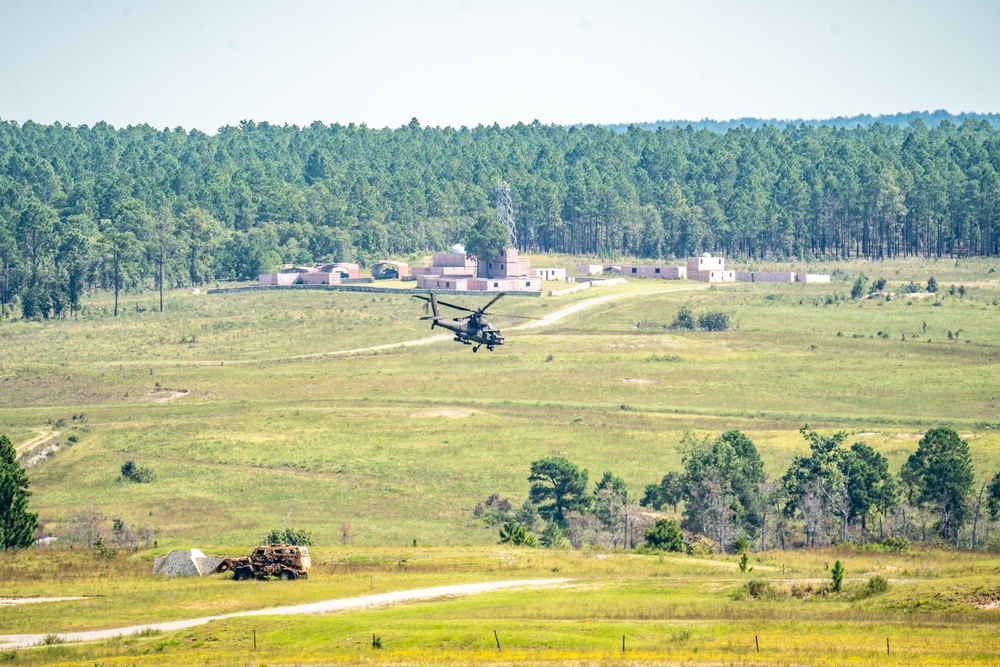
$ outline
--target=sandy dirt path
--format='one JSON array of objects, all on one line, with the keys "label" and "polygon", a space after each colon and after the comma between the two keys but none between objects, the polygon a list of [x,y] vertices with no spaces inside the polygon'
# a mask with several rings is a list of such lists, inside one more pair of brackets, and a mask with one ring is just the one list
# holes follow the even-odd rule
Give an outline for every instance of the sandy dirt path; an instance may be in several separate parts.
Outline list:
[{"label": "sandy dirt path", "polygon": [[59,436],[59,431],[46,431],[42,430],[38,436],[27,441],[18,446],[15,447],[15,455],[19,456],[24,452],[31,450],[36,446],[48,441],[49,440]]},{"label": "sandy dirt path", "polygon": [[706,286],[687,287],[658,290],[649,292],[616,294],[592,298],[572,305],[554,312],[536,321],[513,327],[509,327],[510,330],[522,330],[553,325],[566,317],[582,310],[606,303],[614,300],[674,292],[692,291],[705,289],[710,286]]},{"label": "sandy dirt path", "polygon": [[[531,579],[456,585],[398,591],[351,598],[344,598],[305,604],[248,611],[176,621],[85,632],[61,633],[56,634],[64,643],[96,641],[140,633],[145,630],[171,632],[205,624],[211,621],[238,617],[318,614],[375,607],[405,602],[429,600],[437,598],[458,596],[502,590],[549,587],[565,583],[570,579]],[[0,651],[37,646],[47,635],[43,634],[0,635]]]}]

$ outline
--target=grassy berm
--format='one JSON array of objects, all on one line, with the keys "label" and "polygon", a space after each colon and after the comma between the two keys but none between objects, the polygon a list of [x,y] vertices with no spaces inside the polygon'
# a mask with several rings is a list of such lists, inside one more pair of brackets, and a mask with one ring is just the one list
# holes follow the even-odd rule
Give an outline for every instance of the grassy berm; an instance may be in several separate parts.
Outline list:
[{"label": "grassy berm", "polygon": [[[413,347],[395,344],[431,336],[420,303],[405,296],[311,291],[220,294],[170,292],[162,314],[152,294],[126,295],[122,316],[113,319],[107,295],[93,295],[78,320],[0,323],[0,427],[18,446],[39,439],[24,454],[43,531],[59,538],[54,549],[0,555],[0,596],[84,596],[86,600],[0,607],[0,634],[108,628],[391,590],[501,579],[564,577],[574,581],[556,589],[512,591],[317,617],[232,619],[181,632],[81,646],[57,645],[5,655],[15,664],[324,664],[616,663],[743,664],[998,664],[1000,561],[993,555],[919,547],[908,553],[817,550],[755,553],[751,573],[740,573],[734,556],[677,556],[497,548],[497,532],[472,518],[472,508],[491,493],[522,501],[531,460],[559,454],[588,469],[592,480],[608,469],[626,480],[632,496],[680,464],[679,442],[686,429],[707,436],[735,427],[753,438],[773,478],[808,447],[797,431],[805,422],[824,433],[845,430],[886,455],[895,471],[930,426],[950,424],[969,440],[979,482],[1000,471],[1000,268],[995,261],[941,261],[842,263],[808,269],[835,273],[829,285],[744,284],[721,286],[646,280],[559,297],[507,297],[493,308],[509,343],[492,354],[445,341]],[[313,532],[317,565],[309,581],[238,584],[225,579],[151,580],[151,559],[171,548],[199,547],[207,553],[242,555],[286,518],[291,526]],[[61,546],[88,510],[152,535],[156,547],[114,557]],[[897,291],[934,275],[942,289],[937,297],[851,300],[850,287],[861,272]],[[683,304],[697,313],[724,310],[739,327],[726,332],[676,331],[668,327]],[[606,295],[617,298],[588,306],[550,326],[514,330],[527,321],[504,315],[539,317]],[[838,558],[848,569],[846,592],[829,594],[824,587]],[[149,483],[126,482],[118,472],[128,459],[153,473]],[[888,592],[869,595],[868,580],[878,574],[889,580]],[[483,299],[453,296],[454,302],[477,306]]]}]

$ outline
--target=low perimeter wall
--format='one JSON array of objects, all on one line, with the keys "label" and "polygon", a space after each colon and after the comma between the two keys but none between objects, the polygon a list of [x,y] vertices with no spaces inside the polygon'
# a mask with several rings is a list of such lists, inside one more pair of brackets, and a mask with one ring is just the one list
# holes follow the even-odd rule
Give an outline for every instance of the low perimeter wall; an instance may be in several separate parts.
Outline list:
[{"label": "low perimeter wall", "polygon": [[[355,284],[347,285],[292,285],[284,286],[258,285],[224,288],[212,288],[207,290],[207,294],[218,294],[272,290],[314,290],[394,294],[425,294],[429,290],[400,288],[385,288]],[[480,296],[496,296],[500,291],[463,290],[440,290],[434,289],[434,294],[446,294]],[[506,292],[506,296],[516,296],[541,297],[541,291],[526,292],[518,291]]]}]

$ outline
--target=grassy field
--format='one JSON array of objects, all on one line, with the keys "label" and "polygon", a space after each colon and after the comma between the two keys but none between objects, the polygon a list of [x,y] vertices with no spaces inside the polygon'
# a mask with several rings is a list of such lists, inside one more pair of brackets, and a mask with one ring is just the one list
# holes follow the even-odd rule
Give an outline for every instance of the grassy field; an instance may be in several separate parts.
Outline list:
[{"label": "grassy field", "polygon": [[[863,601],[829,598],[735,601],[731,594],[744,583],[731,560],[497,550],[495,530],[472,520],[471,508],[492,492],[521,501],[532,459],[562,454],[597,476],[609,469],[625,479],[633,496],[681,463],[677,445],[686,430],[708,435],[736,427],[750,434],[775,478],[807,447],[797,430],[806,422],[825,432],[843,429],[887,455],[894,470],[907,458],[925,428],[948,423],[968,438],[980,479],[1000,471],[1000,283],[996,261],[813,264],[807,271],[834,273],[831,285],[740,284],[705,288],[700,284],[645,280],[558,297],[506,298],[494,307],[508,343],[492,354],[447,342],[370,352],[340,352],[429,337],[421,304],[405,296],[333,292],[169,293],[163,314],[150,294],[126,297],[122,317],[112,319],[108,295],[91,296],[79,320],[0,323],[0,427],[17,445],[51,431],[60,447],[31,466],[32,502],[48,534],[63,534],[68,519],[88,507],[154,531],[157,548],[111,562],[60,550],[0,557],[0,595],[85,595],[93,600],[0,609],[0,633],[101,627],[303,601],[442,584],[536,576],[566,576],[588,583],[557,591],[509,592],[330,617],[257,621],[262,654],[248,652],[249,620],[235,619],[179,634],[20,652],[17,661],[114,664],[179,663],[592,663],[664,660],[721,664],[907,664],[988,664],[997,656],[996,611],[977,610],[978,601],[999,593],[1000,562],[988,556],[931,552],[909,555],[850,554],[852,574],[885,571],[900,582],[887,595]],[[174,547],[200,547],[209,552],[241,554],[283,521],[294,500],[290,525],[312,531],[321,547],[316,577],[291,587],[214,581],[150,581],[151,556]],[[938,298],[849,300],[850,287],[860,273],[888,278],[890,291],[934,275],[943,289]],[[762,554],[757,573],[777,578],[782,559],[791,570],[774,585],[789,589],[790,579],[823,580],[833,552]],[[683,304],[698,313],[723,309],[740,325],[722,333],[673,331],[668,325]],[[504,315],[537,317],[604,295],[623,295],[543,328],[511,330],[525,322]],[[155,471],[150,485],[121,482],[118,468],[130,459]],[[534,257],[532,263],[576,266],[576,258]],[[386,649],[372,652],[371,632],[385,636]],[[502,654],[492,645],[494,628],[507,640]],[[900,646],[886,659],[884,641],[890,634]],[[340,546],[343,525],[351,527],[351,545]],[[453,296],[457,302],[476,306],[483,299]],[[948,295],[948,285],[964,286],[965,295]]]},{"label": "grassy field", "polygon": [[[55,646],[18,652],[16,660],[28,664],[334,664],[347,663],[400,664],[692,664],[915,664],[990,665],[1000,650],[997,613],[987,608],[999,598],[996,585],[983,584],[1000,569],[996,556],[926,550],[901,555],[843,549],[755,554],[750,574],[739,573],[735,558],[494,549],[319,549],[315,555],[318,562],[309,581],[237,583],[215,577],[193,580],[149,581],[146,555],[107,559],[86,555],[72,561],[59,552],[1,557],[0,584],[22,595],[50,593],[56,581],[62,595],[89,596],[85,600],[0,609],[0,625],[5,633],[80,630],[138,624],[448,583],[556,577],[572,580],[556,588],[491,593],[371,610],[310,617],[236,618],[170,634],[156,633],[80,646]],[[821,593],[831,563],[839,558],[849,570],[842,594]],[[863,598],[864,582],[878,573],[892,581],[888,593]],[[755,599],[743,593],[749,581],[767,582],[769,594]],[[371,635],[381,637],[383,650],[372,649]],[[493,630],[500,639],[502,651],[497,652]]]}]

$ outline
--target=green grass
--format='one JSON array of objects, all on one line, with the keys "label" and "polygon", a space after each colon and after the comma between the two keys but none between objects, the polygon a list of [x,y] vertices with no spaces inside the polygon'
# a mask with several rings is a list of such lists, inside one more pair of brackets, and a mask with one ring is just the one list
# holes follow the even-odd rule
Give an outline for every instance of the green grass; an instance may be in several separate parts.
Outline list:
[{"label": "green grass", "polygon": [[[268,292],[215,295],[170,292],[165,313],[154,312],[154,294],[128,298],[147,310],[125,309],[120,319],[94,315],[109,306],[108,295],[92,297],[81,320],[0,324],[0,428],[19,444],[48,423],[64,420],[57,443],[75,434],[79,441],[31,469],[35,507],[50,532],[89,504],[139,526],[151,525],[161,546],[251,544],[281,522],[294,499],[293,524],[314,531],[321,544],[337,544],[340,524],[351,524],[357,544],[488,544],[496,537],[470,520],[472,506],[491,492],[523,498],[530,460],[553,454],[564,455],[598,475],[609,469],[626,479],[633,494],[681,463],[677,446],[686,428],[706,435],[738,427],[757,442],[770,475],[779,477],[794,456],[807,450],[797,430],[805,421],[822,430],[845,429],[887,455],[894,469],[912,452],[923,429],[944,422],[967,434],[981,478],[1000,470],[1000,335],[997,328],[1000,282],[972,288],[964,299],[842,302],[857,269],[904,280],[953,279],[976,284],[995,279],[986,260],[960,263],[911,262],[876,266],[843,265],[831,285],[739,284],[663,294],[680,283],[647,279],[555,298],[508,298],[495,307],[503,328],[522,321],[502,318],[505,313],[538,316],[605,293],[632,295],[579,312],[550,327],[507,332],[508,344],[493,354],[449,343],[344,356],[322,354],[431,335],[419,303],[403,296],[356,293]],[[739,323],[739,330],[719,333],[664,330],[684,302],[698,312],[724,309]],[[117,469],[129,458],[155,470],[157,480],[144,486],[120,482]],[[481,299],[455,296],[457,303],[477,304]],[[960,340],[947,340],[946,332],[962,329]]]},{"label": "green grass", "polygon": [[[680,465],[679,441],[687,429],[707,435],[738,427],[754,439],[773,478],[808,447],[797,431],[805,421],[825,432],[843,429],[884,453],[895,470],[915,448],[923,429],[946,422],[967,436],[980,479],[1000,470],[1000,284],[991,261],[812,264],[808,272],[835,271],[831,285],[732,285],[673,293],[662,290],[699,285],[646,279],[554,298],[507,298],[494,308],[509,343],[491,355],[448,342],[343,356],[330,353],[430,336],[420,303],[403,296],[309,291],[214,295],[171,292],[161,315],[152,295],[129,296],[121,318],[110,318],[108,295],[91,296],[80,320],[0,323],[0,429],[19,445],[42,429],[59,431],[60,452],[31,468],[32,505],[49,533],[63,534],[68,518],[88,507],[155,531],[157,548],[109,558],[65,548],[0,555],[0,596],[81,595],[88,600],[0,608],[0,632],[50,632],[127,625],[442,584],[533,577],[572,577],[575,586],[545,591],[515,591],[318,617],[226,620],[183,632],[19,651],[12,660],[32,664],[642,664],[992,664],[998,652],[997,612],[982,608],[1000,595],[996,555],[924,550],[902,555],[834,549],[754,554],[750,564],[781,593],[776,600],[735,600],[734,594],[746,581],[732,556],[708,558],[496,548],[497,532],[472,519],[471,508],[493,491],[518,501],[525,496],[530,461],[560,454],[589,469],[592,480],[608,469],[625,478],[633,495]],[[211,554],[240,555],[282,522],[294,500],[290,525],[312,531],[316,539],[314,575],[307,581],[237,583],[217,578],[170,580],[150,579],[151,558],[173,547],[199,547]],[[860,271],[896,286],[928,279],[971,285],[965,298],[844,301]],[[678,332],[665,328],[685,302],[697,312],[726,310],[740,326],[726,333]],[[517,331],[507,314],[540,317],[567,305],[607,294],[630,295],[577,313],[550,327]],[[792,585],[822,587],[836,558],[848,567],[845,596],[788,597]],[[128,458],[155,471],[153,484],[121,482],[118,469]],[[850,597],[875,573],[893,582],[884,596]],[[578,258],[534,257],[533,264],[576,266]],[[354,532],[350,546],[339,544],[344,523]],[[384,649],[371,649],[372,633],[382,636]],[[483,299],[451,297],[472,307]]]},{"label": "green grass", "polygon": [[[313,617],[236,618],[178,632],[140,636],[87,645],[65,645],[20,652],[18,660],[39,664],[122,662],[128,664],[324,664],[366,662],[394,664],[492,664],[661,663],[665,660],[687,663],[745,662],[749,664],[868,664],[884,660],[885,637],[891,638],[892,663],[990,665],[999,647],[996,614],[978,609],[983,600],[983,578],[1000,567],[996,556],[924,550],[908,554],[885,554],[847,549],[754,554],[754,573],[739,574],[734,556],[696,558],[679,555],[636,555],[493,548],[487,549],[317,550],[314,572],[308,581],[237,583],[227,579],[151,580],[143,573],[147,555],[102,564],[87,556],[72,565],[60,554],[3,556],[0,580],[5,587],[22,586],[27,595],[50,591],[57,570],[60,594],[97,595],[88,600],[0,610],[4,631],[58,632],[175,619],[448,583],[501,579],[566,577],[573,581],[557,588],[500,592]],[[828,563],[839,558],[848,570],[844,595],[790,597],[790,588],[829,580]],[[733,593],[751,577],[764,577],[780,593],[770,600],[734,599]],[[851,593],[879,572],[891,580],[888,593],[856,602]],[[940,601],[919,610],[906,607],[914,597]],[[377,652],[370,646],[372,633],[381,637],[383,649]],[[621,635],[626,635],[627,654],[621,655]],[[493,631],[500,637],[502,651],[497,653]]]}]

